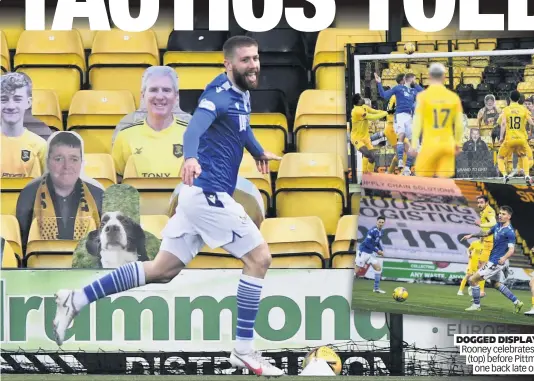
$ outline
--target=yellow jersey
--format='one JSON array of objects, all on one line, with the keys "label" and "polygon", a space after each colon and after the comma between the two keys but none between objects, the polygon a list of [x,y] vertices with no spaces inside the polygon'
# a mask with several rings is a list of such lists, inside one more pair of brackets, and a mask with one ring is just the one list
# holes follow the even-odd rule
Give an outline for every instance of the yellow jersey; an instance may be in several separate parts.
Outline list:
[{"label": "yellow jersey", "polygon": [[530,117],[530,113],[528,109],[522,105],[521,105],[516,102],[511,102],[511,104],[503,109],[501,121],[506,123],[505,141],[517,140],[518,139],[525,140],[528,136],[526,128],[527,122]]},{"label": "yellow jersey", "polygon": [[461,146],[464,131],[463,116],[463,109],[461,101],[458,95],[448,89],[443,85],[430,85],[427,89],[418,94],[416,102],[416,108],[414,118],[412,140],[412,146],[415,150],[419,145],[420,136],[424,135],[424,140],[432,144],[439,144],[439,142],[447,142],[451,139],[455,140],[457,146]]},{"label": "yellow jersey", "polygon": [[2,151],[1,156],[0,169],[1,177],[6,178],[23,178],[27,177],[36,178],[40,176],[44,170],[45,166],[47,147],[47,142],[38,135],[30,131],[25,128],[23,134],[17,137],[11,137],[1,134],[0,150]]},{"label": "yellow jersey", "polygon": [[135,123],[122,129],[118,134],[112,146],[112,154],[117,174],[122,176],[126,167],[127,162],[131,157],[134,162],[138,177],[147,177],[160,178],[179,177],[181,166],[183,162],[183,136],[187,127],[187,123],[176,118],[170,126],[160,131],[156,131],[146,124],[146,120]]},{"label": "yellow jersey", "polygon": [[351,141],[360,141],[364,139],[369,138],[369,121],[378,120],[383,118],[387,116],[387,111],[382,111],[376,110],[366,105],[360,106],[355,106],[352,111],[351,115],[352,121],[352,126]]},{"label": "yellow jersey", "polygon": [[471,243],[468,249],[469,257],[467,269],[467,273],[471,273],[470,274],[474,273],[478,270],[478,266],[482,253],[484,245],[481,241],[478,240]]},{"label": "yellow jersey", "polygon": [[[387,109],[388,112],[392,110],[396,107],[396,97],[394,94],[390,99],[388,104]],[[388,114],[387,118],[387,122],[389,123],[393,123],[395,115],[393,114]]]},{"label": "yellow jersey", "polygon": [[[489,231],[493,226],[497,224],[496,213],[494,209],[488,204],[480,213],[480,223],[481,223],[480,227],[483,232]],[[483,238],[483,242],[493,242],[493,234]]]}]

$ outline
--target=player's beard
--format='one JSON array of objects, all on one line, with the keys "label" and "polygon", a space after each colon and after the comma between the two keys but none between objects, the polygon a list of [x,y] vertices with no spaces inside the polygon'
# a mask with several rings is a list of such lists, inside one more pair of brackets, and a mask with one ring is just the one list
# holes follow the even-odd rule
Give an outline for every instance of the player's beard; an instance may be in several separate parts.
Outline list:
[{"label": "player's beard", "polygon": [[257,88],[259,84],[259,78],[260,70],[255,71],[256,77],[256,82],[254,83],[248,80],[247,75],[247,73],[251,73],[248,71],[244,71],[246,72],[242,73],[236,70],[234,70],[234,77],[235,85],[239,88],[245,91],[252,90]]}]

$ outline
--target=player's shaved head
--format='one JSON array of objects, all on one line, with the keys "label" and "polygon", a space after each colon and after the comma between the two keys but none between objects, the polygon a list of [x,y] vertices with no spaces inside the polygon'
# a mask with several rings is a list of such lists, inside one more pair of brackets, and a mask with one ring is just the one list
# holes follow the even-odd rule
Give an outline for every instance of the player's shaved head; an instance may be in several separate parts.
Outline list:
[{"label": "player's shaved head", "polygon": [[249,47],[254,46],[258,47],[258,42],[254,39],[250,37],[246,36],[235,36],[230,38],[224,43],[223,48],[224,57],[227,59],[232,59],[237,49],[244,47]]},{"label": "player's shaved head", "polygon": [[440,80],[444,78],[446,71],[446,70],[443,64],[439,63],[432,63],[429,69],[429,74],[430,78],[437,80]]}]

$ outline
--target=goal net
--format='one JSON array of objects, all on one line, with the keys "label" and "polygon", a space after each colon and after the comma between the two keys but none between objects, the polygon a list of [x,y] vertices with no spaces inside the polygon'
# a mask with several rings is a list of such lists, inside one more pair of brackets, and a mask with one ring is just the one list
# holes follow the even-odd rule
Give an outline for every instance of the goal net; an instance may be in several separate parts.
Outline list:
[{"label": "goal net", "polygon": [[[430,64],[436,62],[442,63],[447,69],[447,86],[457,92],[461,98],[464,111],[464,128],[463,151],[458,156],[456,162],[456,178],[491,178],[501,176],[497,168],[496,153],[500,147],[497,122],[500,111],[508,104],[510,92],[517,89],[522,95],[522,101],[534,95],[534,49],[522,50],[495,50],[497,41],[489,39],[466,41],[443,41],[444,45],[440,45],[441,41],[426,41],[415,44],[416,52],[412,54],[405,54],[404,43],[398,43],[395,51],[390,54],[371,55],[362,55],[356,45],[349,45],[349,57],[354,58],[348,62],[347,103],[351,104],[352,94],[358,93],[371,100],[374,109],[387,110],[388,101],[380,97],[374,73],[380,75],[385,91],[397,85],[396,80],[399,74],[414,73],[417,83],[425,87],[429,80],[428,69]],[[383,139],[375,141],[376,171],[383,172],[394,169],[389,167],[395,156],[395,149]],[[387,121],[382,120],[377,122],[371,122],[371,134],[384,130]],[[362,159],[361,154],[357,153],[357,171],[361,179]],[[509,170],[516,168],[517,160],[514,154],[508,161]],[[390,123],[393,117],[388,117]]]}]

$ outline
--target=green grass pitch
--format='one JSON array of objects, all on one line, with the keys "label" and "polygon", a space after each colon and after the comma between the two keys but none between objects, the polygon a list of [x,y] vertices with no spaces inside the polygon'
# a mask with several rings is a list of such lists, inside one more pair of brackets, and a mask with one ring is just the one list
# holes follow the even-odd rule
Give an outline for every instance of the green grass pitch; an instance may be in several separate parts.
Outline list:
[{"label": "green grass pitch", "polygon": [[[471,298],[468,294],[468,288],[464,288],[464,296],[457,296],[459,286],[416,283],[407,283],[391,281],[382,281],[379,287],[387,293],[385,294],[372,293],[373,281],[359,278],[355,281],[353,287],[352,308],[360,310],[366,310],[404,314],[432,316],[442,318],[449,318],[457,320],[471,320],[523,325],[534,325],[534,318],[523,314],[531,308],[531,292],[513,290],[513,292],[524,304],[523,308],[519,314],[515,314],[513,304],[497,290],[486,286],[486,296],[481,301],[481,311],[468,312],[463,310],[471,305]],[[397,302],[392,297],[393,290],[397,287],[404,287],[408,290],[409,296],[405,302]]]}]

